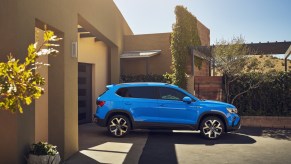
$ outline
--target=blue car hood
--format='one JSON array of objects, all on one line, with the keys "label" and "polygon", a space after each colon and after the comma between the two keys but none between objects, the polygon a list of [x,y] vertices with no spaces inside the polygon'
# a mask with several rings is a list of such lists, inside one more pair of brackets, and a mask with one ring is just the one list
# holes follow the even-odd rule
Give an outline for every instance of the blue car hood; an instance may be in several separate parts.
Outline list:
[{"label": "blue car hood", "polygon": [[198,103],[200,103],[200,105],[211,106],[219,106],[224,107],[233,108],[235,107],[231,104],[230,104],[223,102],[211,100],[202,100]]}]

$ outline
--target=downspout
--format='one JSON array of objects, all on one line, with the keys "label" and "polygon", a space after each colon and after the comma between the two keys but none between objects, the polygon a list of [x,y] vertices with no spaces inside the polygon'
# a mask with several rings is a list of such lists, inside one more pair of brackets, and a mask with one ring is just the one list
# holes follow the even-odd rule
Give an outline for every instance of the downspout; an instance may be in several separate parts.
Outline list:
[{"label": "downspout", "polygon": [[191,47],[192,62],[192,69],[193,83],[194,84],[193,87],[193,95],[195,95],[195,63],[194,59],[195,59],[194,53],[194,49],[195,48]]},{"label": "downspout", "polygon": [[194,78],[194,71],[195,67],[194,58],[194,52],[193,48],[191,48],[192,62],[192,72],[191,72]]},{"label": "downspout", "polygon": [[210,46],[210,50],[212,62],[212,76],[216,76],[215,73],[215,61],[213,56],[213,52],[212,49],[214,48],[214,44],[213,46]]},{"label": "downspout", "polygon": [[285,60],[285,72],[289,71],[288,70],[288,62],[287,58],[283,59]]},{"label": "downspout", "polygon": [[148,70],[149,67],[148,64],[148,60],[149,60],[147,56],[146,61],[146,74],[147,76],[149,71]]},{"label": "downspout", "polygon": [[288,58],[291,54],[291,44],[285,54],[285,60],[284,58],[285,62],[285,72],[289,71],[288,70]]}]

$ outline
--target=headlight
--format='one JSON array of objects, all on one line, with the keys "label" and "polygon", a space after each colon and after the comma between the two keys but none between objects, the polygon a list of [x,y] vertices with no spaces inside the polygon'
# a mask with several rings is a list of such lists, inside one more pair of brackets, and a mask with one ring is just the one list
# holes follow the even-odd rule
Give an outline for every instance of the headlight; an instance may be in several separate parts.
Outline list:
[{"label": "headlight", "polygon": [[227,109],[229,113],[237,113],[237,111],[238,113],[237,108],[225,108]]}]

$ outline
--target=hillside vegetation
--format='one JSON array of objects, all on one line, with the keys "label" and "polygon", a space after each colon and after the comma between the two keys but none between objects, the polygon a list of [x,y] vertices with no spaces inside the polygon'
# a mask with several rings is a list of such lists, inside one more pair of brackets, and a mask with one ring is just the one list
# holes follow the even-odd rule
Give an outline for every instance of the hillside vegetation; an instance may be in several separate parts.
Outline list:
[{"label": "hillside vegetation", "polygon": [[[269,55],[249,55],[247,64],[248,63],[244,68],[243,72],[246,73],[250,72],[250,70],[251,68],[253,72],[254,68],[256,71],[254,72],[265,72],[263,73],[270,72],[280,72],[285,71],[285,64],[284,59],[279,58],[275,56]],[[222,76],[222,72],[218,71],[220,70],[215,70],[215,76]],[[289,58],[288,61],[288,70],[291,71],[291,61]]]},{"label": "hillside vegetation", "polygon": [[[285,66],[284,59],[279,58],[271,55],[253,55],[249,57],[250,62],[256,62],[265,69],[261,70],[264,72],[274,71],[278,72],[283,71],[285,70]],[[291,61],[289,58],[288,61],[288,69],[291,70]],[[247,69],[246,67],[245,72]]]}]

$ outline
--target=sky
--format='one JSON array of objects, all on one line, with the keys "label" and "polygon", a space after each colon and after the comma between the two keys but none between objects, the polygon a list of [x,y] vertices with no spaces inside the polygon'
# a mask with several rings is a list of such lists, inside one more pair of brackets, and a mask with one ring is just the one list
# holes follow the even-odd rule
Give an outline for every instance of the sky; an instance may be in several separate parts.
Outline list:
[{"label": "sky", "polygon": [[172,25],[175,21],[175,17],[174,10],[176,5],[183,5],[207,27],[210,29],[210,43],[214,44],[222,39],[229,40],[234,37],[238,36],[242,36],[247,43],[285,41],[291,41],[291,0],[113,0],[121,12],[131,28],[134,34],[163,33],[172,31]]}]

